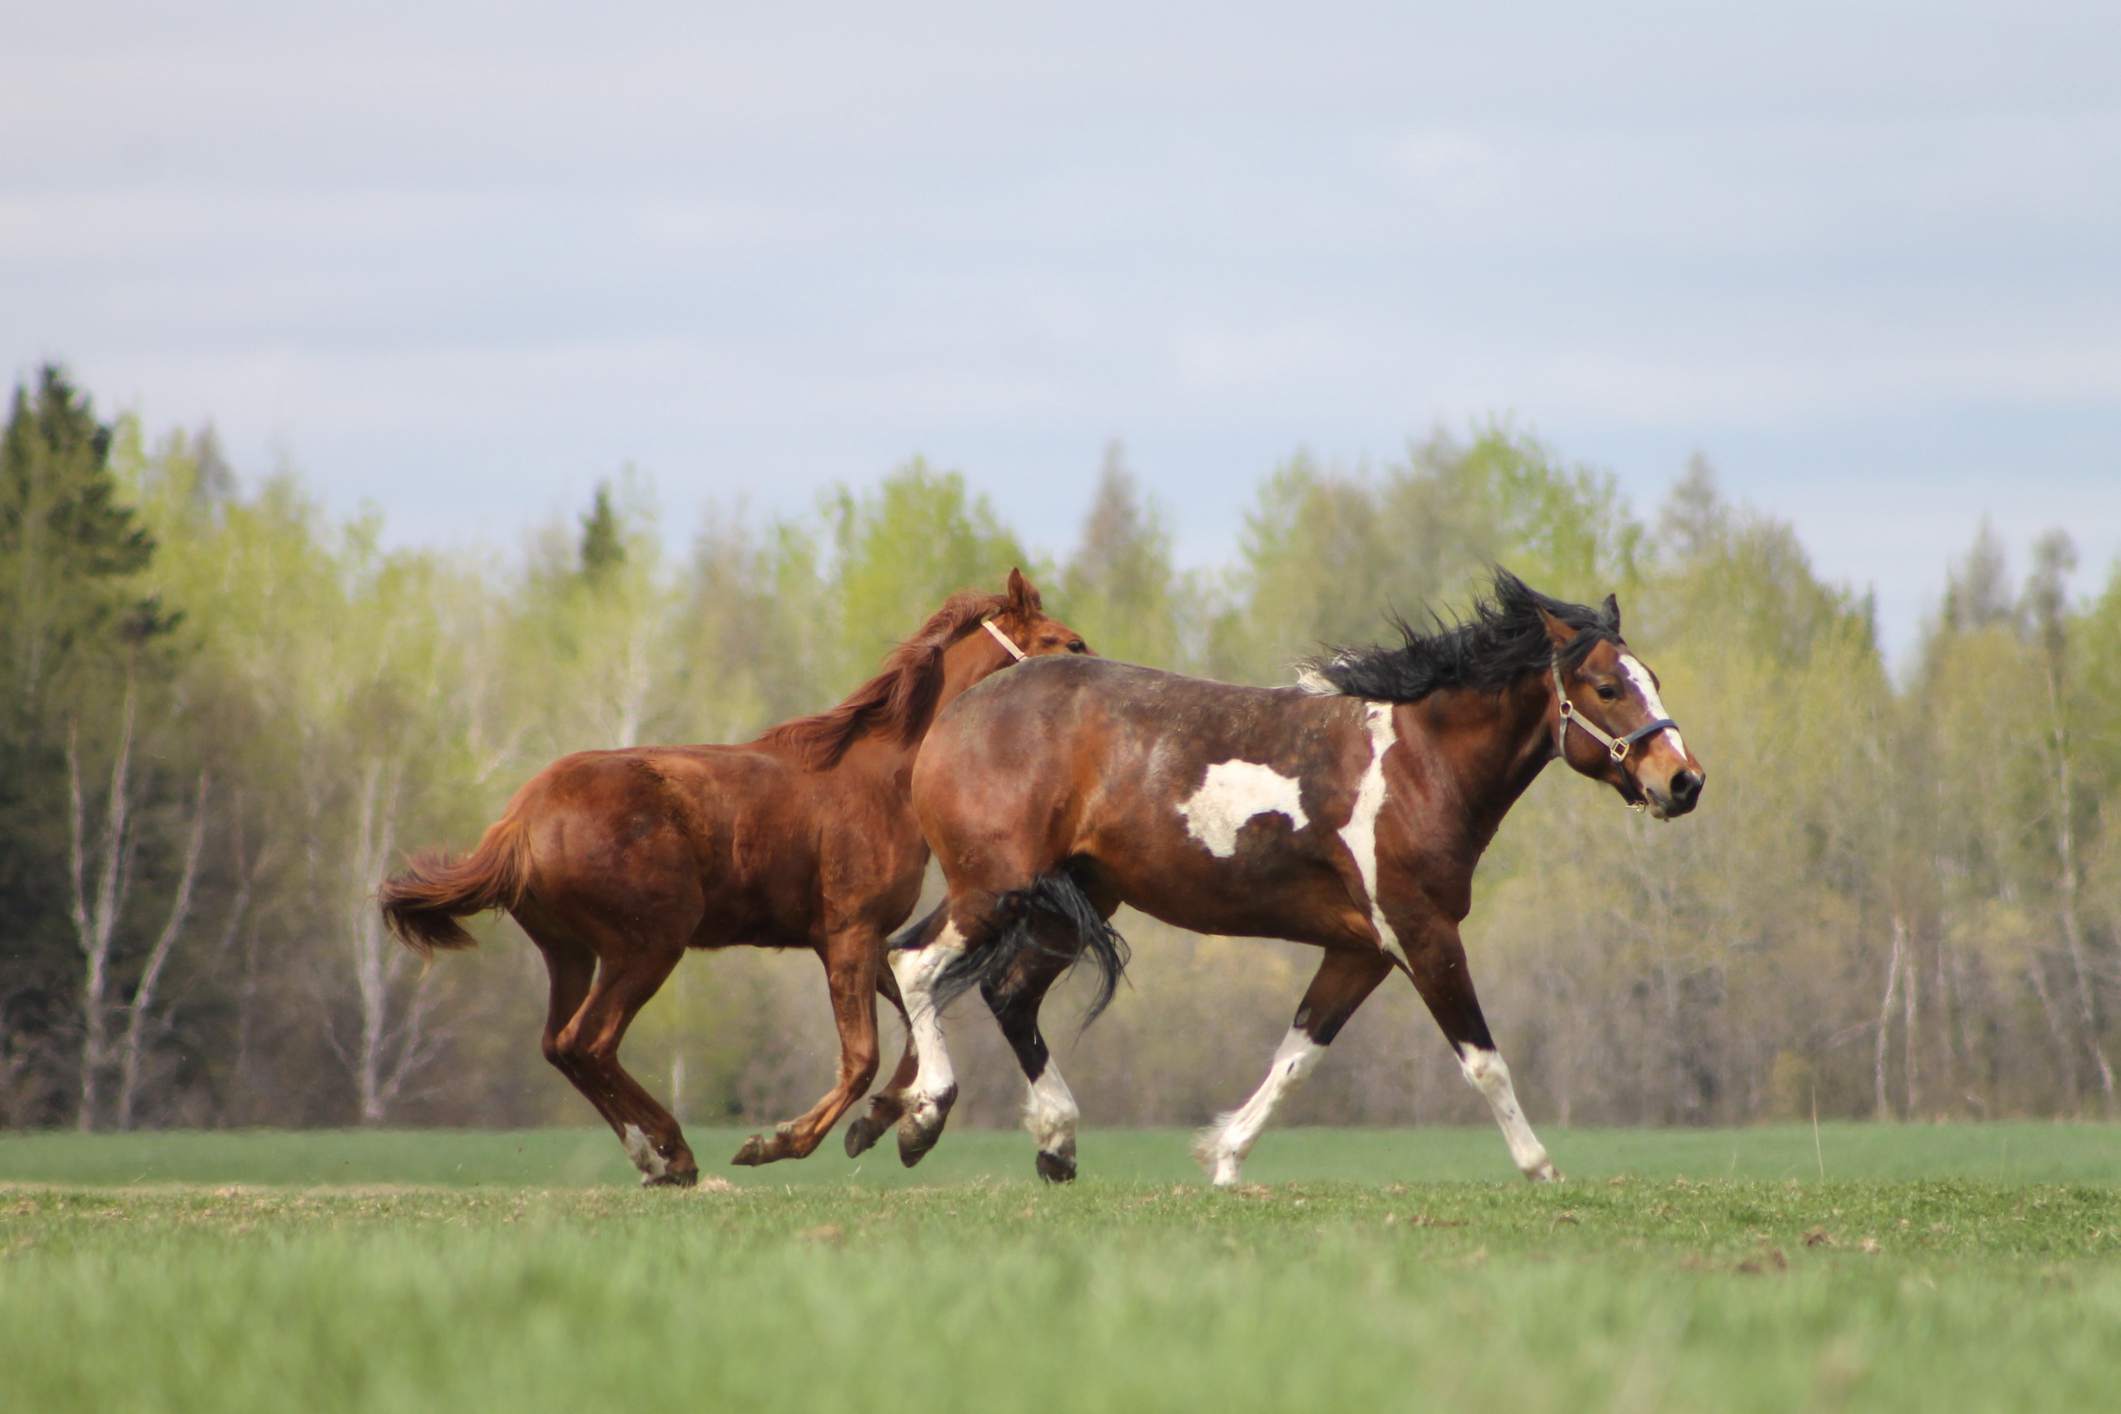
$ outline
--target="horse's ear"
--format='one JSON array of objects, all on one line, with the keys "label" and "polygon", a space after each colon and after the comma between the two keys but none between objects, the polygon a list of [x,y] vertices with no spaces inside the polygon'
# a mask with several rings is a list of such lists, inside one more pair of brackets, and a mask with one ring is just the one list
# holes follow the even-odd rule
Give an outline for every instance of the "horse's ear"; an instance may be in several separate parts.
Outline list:
[{"label": "horse's ear", "polygon": [[1540,604],[1538,612],[1553,649],[1558,653],[1577,637],[1577,630],[1571,627]]},{"label": "horse's ear", "polygon": [[1042,612],[1042,603],[1040,593],[1023,575],[1020,568],[1012,568],[1006,586],[1011,610],[1019,615],[1028,615]]},{"label": "horse's ear", "polygon": [[1604,616],[1612,632],[1617,636],[1621,632],[1621,616],[1616,594],[1609,593],[1606,597],[1603,606]]}]

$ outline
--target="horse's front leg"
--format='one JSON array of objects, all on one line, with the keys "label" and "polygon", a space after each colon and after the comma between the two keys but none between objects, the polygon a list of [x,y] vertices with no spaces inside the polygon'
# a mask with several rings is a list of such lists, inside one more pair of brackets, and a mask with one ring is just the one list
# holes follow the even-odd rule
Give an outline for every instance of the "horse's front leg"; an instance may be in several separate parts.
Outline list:
[{"label": "horse's front leg", "polygon": [[1439,919],[1419,930],[1406,930],[1401,936],[1417,939],[1406,958],[1413,982],[1458,1057],[1466,1080],[1487,1099],[1517,1168],[1531,1181],[1555,1181],[1561,1177],[1519,1107],[1508,1067],[1495,1047],[1479,1005],[1456,924]]},{"label": "horse's front leg", "polygon": [[885,938],[878,930],[861,926],[830,935],[819,951],[826,973],[841,1049],[838,1077],[835,1087],[800,1117],[778,1125],[770,1135],[752,1135],[731,1161],[746,1166],[809,1156],[844,1113],[867,1089],[879,1067],[875,998]]},{"label": "horse's front leg", "polygon": [[849,1123],[845,1135],[845,1148],[849,1157],[857,1157],[868,1149],[900,1120],[906,1107],[906,1093],[917,1077],[918,1055],[907,1011],[889,966],[878,969],[877,989],[898,1013],[905,1033],[905,1042],[900,1060],[885,1086],[872,1096],[867,1111]]}]

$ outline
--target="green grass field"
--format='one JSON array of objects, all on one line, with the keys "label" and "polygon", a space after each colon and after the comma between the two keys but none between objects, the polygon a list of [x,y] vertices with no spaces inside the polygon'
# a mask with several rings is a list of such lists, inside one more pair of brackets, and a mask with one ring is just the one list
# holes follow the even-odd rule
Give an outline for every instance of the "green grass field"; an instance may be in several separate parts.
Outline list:
[{"label": "green grass field", "polygon": [[[2121,1127],[1992,1125],[1804,1128],[1706,1132],[1558,1131],[1545,1136],[1571,1181],[1549,1189],[1517,1181],[1492,1130],[1271,1131],[1235,1194],[1202,1189],[1178,1132],[1098,1132],[1084,1136],[1084,1181],[1064,1190],[1036,1185],[1023,1135],[957,1131],[912,1175],[883,1155],[730,1172],[728,1191],[639,1191],[608,1135],[580,1132],[0,1136],[0,1409],[813,1409],[1615,1409],[1634,1410],[2113,1408],[2121,1372]],[[727,1155],[740,1133],[695,1133],[703,1160]]]}]

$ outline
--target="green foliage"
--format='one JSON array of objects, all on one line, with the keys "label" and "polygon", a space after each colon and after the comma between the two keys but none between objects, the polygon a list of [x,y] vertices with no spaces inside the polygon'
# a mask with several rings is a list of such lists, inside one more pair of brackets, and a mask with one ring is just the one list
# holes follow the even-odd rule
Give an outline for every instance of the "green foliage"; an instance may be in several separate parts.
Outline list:
[{"label": "green foliage", "polygon": [[[115,937],[108,1007],[123,1017],[171,897],[200,775],[211,780],[205,865],[151,1025],[145,1112],[156,1123],[320,1123],[376,1117],[510,1123],[579,1118],[579,1102],[530,1043],[544,1002],[538,961],[508,923],[478,924],[490,946],[420,971],[378,935],[371,891],[408,847],[469,845],[523,781],[562,752],[648,741],[736,741],[842,698],[952,590],[996,590],[1017,564],[1100,653],[1245,681],[1286,683],[1291,661],[1324,645],[1389,637],[1385,614],[1462,609],[1498,562],[1552,592],[1592,602],[1610,590],[1710,777],[1703,809],[1667,827],[1628,817],[1608,790],[1550,771],[1512,814],[1483,865],[1466,937],[1489,1014],[1536,1119],[1712,1124],[1786,1115],[2089,1114],[2114,1107],[2104,1079],[2121,1036],[2121,570],[2084,600],[2067,539],[2043,541],[2020,580],[1988,527],[1955,566],[1919,655],[1889,675],[1865,596],[1821,580],[1792,528],[1728,500],[1698,458],[1662,505],[1637,515],[1603,475],[1503,422],[1416,442],[1392,465],[1353,470],[1294,455],[1253,491],[1235,561],[1217,571],[1179,572],[1170,523],[1113,446],[1062,564],[1040,564],[963,477],[916,460],[786,521],[717,506],[687,544],[670,536],[643,478],[623,471],[504,563],[388,547],[374,517],[333,518],[293,474],[239,481],[210,429],[150,439],[133,419],[105,423],[55,369],[14,395],[0,478],[0,1124],[64,1121],[81,1044],[82,955],[70,915],[68,747],[78,750],[90,813],[107,794],[127,685],[138,701],[131,888]],[[1298,947],[1186,936],[1129,914],[1134,985],[1089,1035],[1049,1026],[1059,1060],[1093,1119],[1196,1123],[1243,1096],[1281,1033],[1316,958]],[[628,1037],[628,1064],[689,1118],[773,1120],[802,1109],[827,1085],[835,1050],[813,960],[748,951],[688,962]],[[1381,986],[1290,1114],[1372,1124],[1485,1116],[1398,977]],[[976,1011],[958,1029],[964,1121],[1009,1122],[1021,1100],[1018,1071]]]},{"label": "green foliage", "polygon": [[594,582],[607,576],[626,561],[626,549],[618,515],[614,506],[609,482],[600,482],[596,489],[591,510],[582,517],[582,530],[579,547],[580,573],[584,579]]},{"label": "green foliage", "polygon": [[[120,863],[109,890],[113,920],[101,976],[129,986],[150,928],[141,917],[166,893],[171,838],[183,824],[167,818],[170,789],[189,749],[171,730],[171,678],[180,668],[170,637],[181,619],[150,582],[158,543],[133,506],[121,467],[137,459],[137,428],[103,423],[60,368],[47,364],[31,386],[16,387],[0,443],[0,1123],[57,1119],[72,1101],[85,1006],[106,1013],[95,996],[84,997],[86,865],[75,884],[74,827],[114,840],[102,852]],[[145,751],[135,767],[130,729],[136,722]],[[108,813],[109,797],[119,795],[119,814]]]},{"label": "green foliage", "polygon": [[1182,646],[1185,624],[1179,599],[1184,590],[1173,565],[1169,531],[1159,510],[1145,500],[1117,442],[1107,449],[1077,547],[1062,578],[1058,598],[1065,606],[1064,618],[1103,656],[1161,667],[1180,667],[1185,656]]},{"label": "green foliage", "polygon": [[53,677],[64,672],[72,656],[142,642],[168,630],[171,621],[156,600],[136,594],[131,580],[152,560],[156,542],[124,501],[110,465],[113,429],[95,419],[90,403],[54,364],[39,370],[35,390],[17,385],[0,443],[0,562],[9,571],[0,577],[0,622],[5,628],[11,695],[35,710]]},{"label": "green foliage", "polygon": [[1588,600],[1631,586],[1642,533],[1626,514],[1609,475],[1563,465],[1541,442],[1495,424],[1464,443],[1441,433],[1411,448],[1406,461],[1374,477],[1328,470],[1303,453],[1270,474],[1245,522],[1237,608],[1216,625],[1211,654],[1216,671],[1247,681],[1286,681],[1289,661],[1330,645],[1375,641],[1386,636],[1386,608],[1415,618],[1459,604],[1483,587],[1497,563],[1553,593]]},{"label": "green foliage", "polygon": [[1043,589],[1043,569],[1001,523],[985,497],[969,494],[961,473],[937,471],[916,457],[864,494],[845,487],[828,497],[822,507],[831,549],[826,601],[837,629],[838,649],[831,660],[842,680],[854,681],[872,671],[885,653],[925,619],[948,593],[966,587],[999,593],[1010,566],[1020,567]]}]

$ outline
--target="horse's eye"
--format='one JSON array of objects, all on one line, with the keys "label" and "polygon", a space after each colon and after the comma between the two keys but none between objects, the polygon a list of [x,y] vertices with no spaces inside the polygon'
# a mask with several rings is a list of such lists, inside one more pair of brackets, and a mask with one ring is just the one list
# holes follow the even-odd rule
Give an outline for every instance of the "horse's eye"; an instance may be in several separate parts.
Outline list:
[{"label": "horse's eye", "polygon": [[1597,696],[1603,701],[1609,702],[1617,700],[1619,693],[1618,688],[1611,684],[1601,684],[1596,689]]},{"label": "horse's eye", "polygon": [[1087,644],[1082,640],[1078,638],[1070,641],[1067,646],[1067,650],[1071,653],[1080,654],[1087,652]]}]

